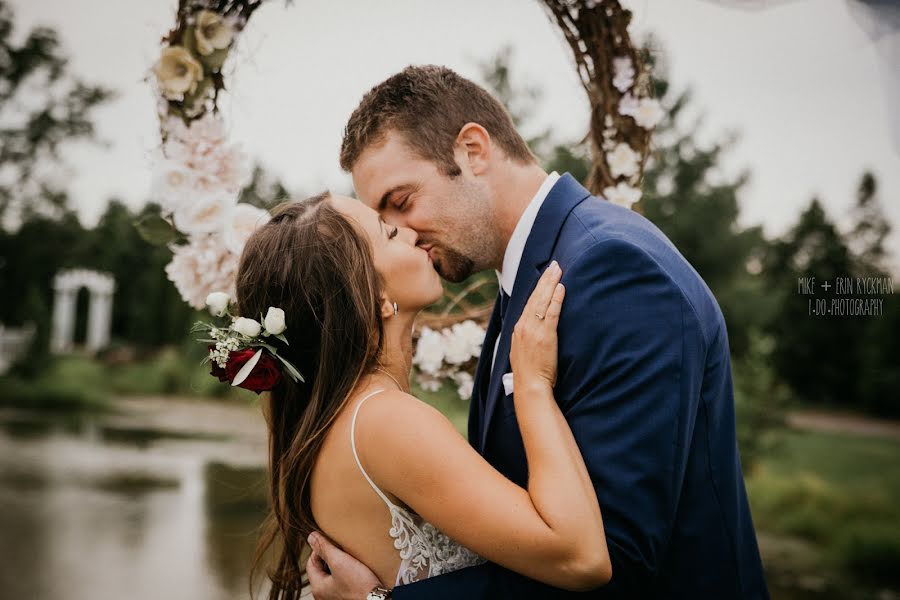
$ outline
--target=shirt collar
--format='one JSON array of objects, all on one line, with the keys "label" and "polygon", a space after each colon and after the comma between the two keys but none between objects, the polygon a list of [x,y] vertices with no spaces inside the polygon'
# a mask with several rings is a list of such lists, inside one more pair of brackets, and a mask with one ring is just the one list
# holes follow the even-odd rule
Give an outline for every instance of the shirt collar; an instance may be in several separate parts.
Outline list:
[{"label": "shirt collar", "polygon": [[558,173],[554,171],[548,175],[522,214],[513,232],[505,251],[502,266],[502,270],[497,273],[501,288],[507,295],[511,296],[516,277],[525,247],[538,213],[548,194],[560,177]]}]

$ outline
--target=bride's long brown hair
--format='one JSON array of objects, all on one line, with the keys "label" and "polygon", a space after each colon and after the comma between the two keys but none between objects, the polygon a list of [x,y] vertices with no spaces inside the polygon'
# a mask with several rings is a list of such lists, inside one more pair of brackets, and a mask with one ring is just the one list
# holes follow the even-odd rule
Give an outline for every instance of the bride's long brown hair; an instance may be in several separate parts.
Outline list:
[{"label": "bride's long brown hair", "polygon": [[250,576],[251,597],[255,597],[254,581],[267,557],[271,560],[267,573],[272,584],[268,600],[298,600],[305,571],[304,557],[307,537],[316,527],[310,504],[311,472],[330,426],[362,376],[375,368],[383,345],[383,323],[379,309],[382,286],[367,238],[329,202],[327,192],[303,201],[284,204],[275,209],[272,219],[252,235],[244,248],[237,275],[237,301],[239,313],[255,319],[272,305],[285,311],[289,345],[279,352],[296,365],[307,381],[297,384],[285,376],[263,400],[263,411],[269,430],[269,452],[268,479],[271,510],[265,522]]}]

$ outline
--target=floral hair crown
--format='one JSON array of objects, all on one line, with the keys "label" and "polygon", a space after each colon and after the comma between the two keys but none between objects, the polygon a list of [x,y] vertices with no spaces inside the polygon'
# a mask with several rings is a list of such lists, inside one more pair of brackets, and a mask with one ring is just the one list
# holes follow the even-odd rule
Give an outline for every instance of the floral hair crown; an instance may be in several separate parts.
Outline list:
[{"label": "floral hair crown", "polygon": [[227,323],[222,325],[199,321],[190,330],[204,334],[198,341],[209,344],[209,356],[204,360],[210,360],[211,374],[223,382],[229,382],[234,387],[240,387],[259,393],[272,390],[281,379],[282,371],[295,382],[306,382],[294,365],[278,354],[277,348],[269,338],[277,339],[285,345],[289,345],[284,333],[286,329],[284,310],[270,306],[265,316],[261,315],[259,320],[243,317],[233,317],[228,310],[232,300],[226,292],[214,292],[207,295],[206,304],[211,314]]}]

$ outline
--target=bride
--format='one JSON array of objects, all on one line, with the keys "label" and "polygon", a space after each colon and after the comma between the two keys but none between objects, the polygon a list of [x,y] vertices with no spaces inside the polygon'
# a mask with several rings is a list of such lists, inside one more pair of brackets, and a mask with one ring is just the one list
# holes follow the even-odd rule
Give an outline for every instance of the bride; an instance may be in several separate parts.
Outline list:
[{"label": "bride", "polygon": [[491,467],[438,411],[411,395],[408,384],[412,355],[412,328],[417,313],[440,298],[443,289],[427,253],[416,246],[416,232],[386,224],[376,212],[354,199],[326,194],[284,205],[247,241],[237,275],[237,307],[242,315],[258,315],[271,305],[285,309],[289,345],[278,350],[306,376],[306,384],[283,377],[263,404],[269,431],[269,482],[272,508],[257,552],[254,573],[269,552],[274,555],[269,599],[296,599],[301,594],[308,535],[317,529],[369,567],[388,589],[489,560],[531,578],[568,590],[586,590],[606,584],[612,575],[598,500],[582,456],[553,396],[557,364],[556,326],[564,295],[560,268],[554,263],[545,271],[516,326],[511,352],[515,412],[530,468],[527,490],[517,486]]}]

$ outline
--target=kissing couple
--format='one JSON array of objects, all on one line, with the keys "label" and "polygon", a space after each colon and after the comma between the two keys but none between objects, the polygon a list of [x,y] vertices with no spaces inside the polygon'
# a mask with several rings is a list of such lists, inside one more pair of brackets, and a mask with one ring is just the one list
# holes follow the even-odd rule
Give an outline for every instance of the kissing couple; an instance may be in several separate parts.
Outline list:
[{"label": "kissing couple", "polygon": [[[642,216],[594,196],[569,175],[543,171],[504,107],[484,89],[443,66],[409,67],[369,90],[347,122],[340,158],[360,200],[327,194],[281,205],[245,245],[236,279],[239,313],[256,316],[270,306],[284,307],[289,344],[280,351],[307,377],[302,383],[283,376],[263,402],[269,434],[270,513],[254,568],[271,559],[269,599],[364,600],[610,598],[758,599],[768,597],[738,454],[728,338],[722,312],[706,284],[662,232]],[[409,393],[413,325],[419,312],[442,297],[441,278],[457,283],[484,269],[497,270],[500,287],[475,375],[466,441],[442,414]]]}]

